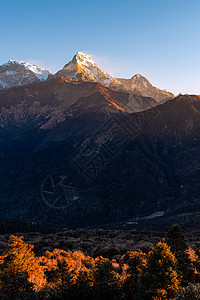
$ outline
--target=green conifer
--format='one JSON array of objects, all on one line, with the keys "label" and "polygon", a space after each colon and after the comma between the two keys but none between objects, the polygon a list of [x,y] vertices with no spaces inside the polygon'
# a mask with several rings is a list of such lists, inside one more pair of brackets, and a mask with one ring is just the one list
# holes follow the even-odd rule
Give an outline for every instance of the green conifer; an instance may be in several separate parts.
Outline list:
[{"label": "green conifer", "polygon": [[167,244],[163,242],[159,242],[149,253],[147,257],[147,262],[143,269],[142,274],[140,278],[140,295],[139,299],[151,300],[154,299],[167,299],[172,298],[177,294],[179,284],[178,275],[176,271],[177,264],[177,260],[173,254],[170,250],[170,248]]},{"label": "green conifer", "polygon": [[181,284],[186,287],[188,283],[194,283],[195,279],[195,270],[193,265],[187,252],[188,248],[188,245],[185,237],[179,225],[178,224],[174,224],[169,230],[167,234],[167,236],[165,240],[166,242],[170,247],[172,252],[175,256],[178,262],[178,272],[181,277]]}]

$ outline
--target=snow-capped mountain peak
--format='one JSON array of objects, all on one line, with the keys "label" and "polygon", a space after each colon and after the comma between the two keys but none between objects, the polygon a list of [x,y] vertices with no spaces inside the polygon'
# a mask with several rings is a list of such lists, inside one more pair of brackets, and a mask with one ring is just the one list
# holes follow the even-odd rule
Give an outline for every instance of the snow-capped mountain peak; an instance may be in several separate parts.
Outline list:
[{"label": "snow-capped mountain peak", "polygon": [[50,71],[48,71],[43,68],[41,68],[37,66],[34,64],[30,64],[29,62],[19,61],[18,63],[22,65],[24,65],[24,67],[28,70],[32,71],[35,75],[37,77],[42,81],[46,80],[50,73],[48,72]]},{"label": "snow-capped mountain peak", "polygon": [[82,65],[92,64],[96,66],[97,66],[94,61],[93,61],[89,55],[83,53],[83,52],[79,52],[75,55],[77,62],[78,63]]},{"label": "snow-capped mountain peak", "polygon": [[46,70],[28,62],[22,61],[16,61],[12,59],[11,58],[8,62],[0,66],[0,90],[6,88],[14,87],[15,86],[19,86],[39,81],[43,81],[47,79],[50,73]]},{"label": "snow-capped mountain peak", "polygon": [[43,68],[37,66],[37,65],[29,63],[30,62],[22,61],[16,61],[12,59],[11,59],[8,61],[9,62],[3,65],[7,65],[12,64],[23,65],[27,71],[28,70],[29,70],[34,73],[36,77],[42,81],[46,80],[49,75],[50,74],[48,70],[46,70]]},{"label": "snow-capped mountain peak", "polygon": [[56,76],[62,76],[73,77],[79,80],[83,81],[98,82],[106,87],[119,88],[123,86],[113,77],[107,73],[102,70],[92,59],[90,56],[82,52],[78,52],[69,63],[64,66],[63,69],[56,73]]}]

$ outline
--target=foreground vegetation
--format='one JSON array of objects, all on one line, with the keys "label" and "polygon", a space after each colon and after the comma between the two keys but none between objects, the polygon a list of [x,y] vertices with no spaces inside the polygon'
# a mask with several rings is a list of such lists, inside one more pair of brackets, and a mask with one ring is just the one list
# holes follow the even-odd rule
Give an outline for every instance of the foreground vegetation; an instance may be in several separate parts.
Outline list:
[{"label": "foreground vegetation", "polygon": [[197,247],[194,249],[188,247],[186,240],[178,225],[173,225],[164,239],[163,239],[150,249],[143,250],[129,251],[122,255],[114,255],[108,258],[102,256],[94,257],[86,255],[81,250],[73,251],[66,251],[59,249],[55,249],[52,251],[46,251],[40,256],[35,256],[32,245],[24,242],[23,237],[10,236],[9,242],[1,256],[0,273],[0,299],[55,299],[78,299],[82,300],[105,299],[115,299],[119,300],[128,299],[138,300],[169,299],[183,299],[187,300],[200,299],[200,249]]}]

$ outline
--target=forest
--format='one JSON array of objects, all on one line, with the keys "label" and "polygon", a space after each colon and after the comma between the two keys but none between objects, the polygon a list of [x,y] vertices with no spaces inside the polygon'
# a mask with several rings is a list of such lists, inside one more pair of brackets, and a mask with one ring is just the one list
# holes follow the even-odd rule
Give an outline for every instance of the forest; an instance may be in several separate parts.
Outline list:
[{"label": "forest", "polygon": [[200,299],[200,247],[196,246],[194,250],[188,246],[186,239],[179,225],[174,224],[169,230],[165,237],[150,249],[143,250],[128,251],[122,255],[115,255],[109,258],[101,256],[93,257],[86,255],[81,250],[67,251],[60,249],[54,249],[52,252],[48,251],[39,256],[34,253],[34,246],[24,241],[23,236],[10,235],[8,244],[5,248],[0,257],[0,299],[4,300],[18,299],[48,299],[52,300],[61,299],[94,300],[92,299],[140,300],[185,299],[189,300]]}]

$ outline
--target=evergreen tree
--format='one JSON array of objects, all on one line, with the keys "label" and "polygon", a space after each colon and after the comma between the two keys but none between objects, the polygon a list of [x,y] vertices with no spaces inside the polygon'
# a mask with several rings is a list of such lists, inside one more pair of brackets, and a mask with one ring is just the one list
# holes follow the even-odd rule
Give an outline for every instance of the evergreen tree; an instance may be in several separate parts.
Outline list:
[{"label": "evergreen tree", "polygon": [[179,225],[175,224],[174,224],[167,233],[166,242],[170,247],[173,254],[175,255],[178,262],[178,272],[181,277],[181,282],[183,286],[185,286],[189,283],[194,283],[195,281],[195,270],[188,253],[187,254],[188,247],[185,236],[183,234],[181,229]]},{"label": "evergreen tree", "polygon": [[177,294],[179,284],[178,275],[176,271],[177,264],[177,260],[173,254],[170,250],[170,248],[167,244],[163,242],[159,242],[155,247],[155,248],[150,251],[147,257],[147,262],[143,269],[142,274],[140,278],[140,299],[150,300],[155,299],[167,299],[172,298]]},{"label": "evergreen tree", "polygon": [[113,270],[111,261],[108,259],[101,257],[99,257],[92,269],[92,271],[93,287],[96,295],[95,299],[102,299],[100,300],[107,299],[119,299],[119,294],[121,290],[121,283],[120,276],[114,271]]},{"label": "evergreen tree", "polygon": [[133,299],[134,295],[135,296],[138,291],[139,283],[139,279],[142,272],[142,270],[146,262],[146,254],[139,250],[140,251],[132,251],[128,252],[125,256],[125,258],[128,258],[127,264],[128,262],[128,268],[126,273],[126,277],[123,284],[123,288],[126,299]]}]

